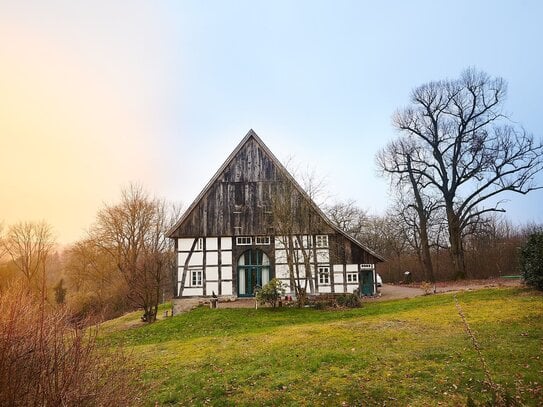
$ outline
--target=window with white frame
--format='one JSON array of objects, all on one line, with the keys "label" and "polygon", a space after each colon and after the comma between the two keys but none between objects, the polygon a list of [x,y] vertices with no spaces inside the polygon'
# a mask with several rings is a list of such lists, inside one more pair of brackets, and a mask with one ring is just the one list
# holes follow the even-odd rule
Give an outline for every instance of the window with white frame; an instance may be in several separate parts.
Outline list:
[{"label": "window with white frame", "polygon": [[239,245],[252,245],[252,237],[242,236],[238,236],[236,239],[236,244]]},{"label": "window with white frame", "polygon": [[255,237],[255,244],[258,245],[269,245],[270,243],[270,237],[268,236],[259,236]]},{"label": "window with white frame", "polygon": [[347,273],[347,283],[358,283],[358,273]]},{"label": "window with white frame", "polygon": [[330,282],[330,268],[328,267],[318,267],[319,280],[319,284],[329,284]]},{"label": "window with white frame", "polygon": [[316,238],[316,247],[319,248],[327,248],[329,244],[328,239],[328,235],[317,235]]},{"label": "window with white frame", "polygon": [[203,238],[199,238],[196,240],[195,251],[202,251],[203,249]]},{"label": "window with white frame", "polygon": [[192,270],[191,273],[191,286],[195,287],[204,285],[202,283],[202,277],[203,273],[202,270]]}]

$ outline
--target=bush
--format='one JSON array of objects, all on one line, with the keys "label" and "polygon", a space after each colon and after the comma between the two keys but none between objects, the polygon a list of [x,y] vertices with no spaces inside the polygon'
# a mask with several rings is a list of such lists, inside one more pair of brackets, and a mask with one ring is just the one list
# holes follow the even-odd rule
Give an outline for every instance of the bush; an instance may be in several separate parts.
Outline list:
[{"label": "bush", "polygon": [[285,290],[284,285],[280,280],[274,278],[265,285],[261,289],[257,290],[256,295],[257,300],[262,304],[267,303],[273,307],[276,307],[279,300],[285,294]]},{"label": "bush", "polygon": [[358,295],[351,293],[347,293],[349,294],[342,294],[338,296],[337,295],[336,301],[339,306],[341,306],[351,308],[358,308],[362,306],[362,303]]},{"label": "bush", "polygon": [[134,370],[122,350],[116,349],[109,352],[96,346],[96,329],[82,329],[70,323],[70,318],[66,307],[53,308],[43,299],[35,298],[29,291],[17,286],[0,293],[0,385],[0,406],[99,406],[120,405],[127,406],[140,404],[136,398],[139,391],[134,385],[137,380],[137,370]]},{"label": "bush", "polygon": [[525,245],[521,248],[520,265],[524,280],[526,284],[540,290],[543,290],[543,230],[530,235]]}]

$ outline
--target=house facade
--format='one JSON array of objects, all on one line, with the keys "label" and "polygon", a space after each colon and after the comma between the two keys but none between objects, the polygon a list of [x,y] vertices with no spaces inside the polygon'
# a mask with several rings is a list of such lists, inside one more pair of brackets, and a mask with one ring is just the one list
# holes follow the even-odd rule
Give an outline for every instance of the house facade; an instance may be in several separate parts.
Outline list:
[{"label": "house facade", "polygon": [[214,294],[220,297],[253,297],[257,287],[261,287],[274,277],[279,279],[285,284],[288,294],[295,296],[295,285],[303,287],[308,294],[360,292],[365,295],[376,294],[375,264],[384,259],[331,223],[256,134],[251,129],[168,234],[174,240],[177,254],[177,276],[176,297],[208,297]]}]

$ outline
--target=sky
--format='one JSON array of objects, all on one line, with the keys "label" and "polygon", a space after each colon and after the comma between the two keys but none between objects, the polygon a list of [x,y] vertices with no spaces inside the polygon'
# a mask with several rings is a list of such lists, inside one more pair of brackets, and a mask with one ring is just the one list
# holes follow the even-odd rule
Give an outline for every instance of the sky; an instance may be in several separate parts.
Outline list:
[{"label": "sky", "polygon": [[[0,220],[4,225],[25,220],[46,220],[54,227],[59,243],[67,244],[84,236],[101,206],[117,202],[122,188],[133,182],[143,185],[151,194],[188,206],[251,127],[282,162],[292,157],[301,168],[311,168],[326,181],[329,198],[338,201],[352,199],[371,214],[382,214],[391,200],[386,180],[377,176],[375,153],[397,135],[391,124],[392,113],[408,104],[410,90],[428,81],[458,77],[464,68],[475,67],[509,82],[505,112],[537,137],[543,137],[543,117],[540,97],[543,93],[543,3],[539,1],[247,1],[12,1],[0,0]],[[543,222],[543,190],[526,195],[508,195],[505,207],[514,223]]]}]

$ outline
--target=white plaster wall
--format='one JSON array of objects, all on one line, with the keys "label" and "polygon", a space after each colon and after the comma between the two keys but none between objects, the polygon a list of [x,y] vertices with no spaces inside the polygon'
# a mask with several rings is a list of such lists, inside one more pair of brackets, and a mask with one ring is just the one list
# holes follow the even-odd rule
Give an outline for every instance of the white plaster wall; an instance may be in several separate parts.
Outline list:
[{"label": "white plaster wall", "polygon": [[358,272],[358,265],[356,264],[348,264],[346,267],[347,272]]},{"label": "white plaster wall", "polygon": [[199,296],[203,295],[203,289],[202,287],[198,287],[194,288],[186,287],[183,291],[182,295],[185,296]]},{"label": "white plaster wall", "polygon": [[206,266],[209,265],[218,265],[218,252],[207,252],[206,255]]},{"label": "white plaster wall", "polygon": [[285,247],[283,243],[284,239],[284,237],[276,237],[275,240],[275,247],[279,249],[283,249]]},{"label": "white plaster wall", "polygon": [[206,292],[208,296],[211,296],[213,291],[214,291],[216,295],[218,295],[218,291],[219,283],[217,282],[207,282],[206,285]]},{"label": "white plaster wall", "polygon": [[287,261],[286,254],[286,250],[275,250],[275,263],[286,263]]},{"label": "white plaster wall", "polygon": [[206,238],[206,250],[218,250],[218,239],[214,237],[210,237]]},{"label": "white plaster wall", "polygon": [[232,252],[230,251],[221,251],[221,260],[223,265],[231,265],[232,263]]},{"label": "white plaster wall", "polygon": [[336,294],[337,293],[343,293],[344,291],[344,289],[343,284],[334,284]]},{"label": "white plaster wall", "polygon": [[233,285],[233,283],[231,282],[222,282],[221,285],[222,291],[221,295],[232,295],[233,293],[233,289],[232,291]]},{"label": "white plaster wall", "polygon": [[179,238],[178,241],[178,250],[181,251],[190,251],[193,243],[194,242],[194,238]]},{"label": "white plaster wall", "polygon": [[324,263],[329,262],[329,250],[327,249],[318,249],[316,250],[317,256],[317,262],[320,263]]},{"label": "white plaster wall", "polygon": [[358,288],[358,284],[353,284],[349,283],[347,286],[347,291],[348,293],[352,293]]},{"label": "white plaster wall", "polygon": [[334,271],[334,282],[338,284],[342,284],[344,282],[343,273],[342,271],[338,272]]},{"label": "white plaster wall", "polygon": [[206,280],[218,280],[218,267],[216,266],[206,266]]},{"label": "white plaster wall", "polygon": [[331,293],[331,286],[327,285],[319,285],[318,290],[319,293]]},{"label": "white plaster wall", "polygon": [[189,266],[194,267],[198,267],[203,265],[203,252],[193,252],[189,262]]},{"label": "white plaster wall", "polygon": [[276,265],[275,268],[275,273],[277,278],[289,278],[288,266],[286,265]]},{"label": "white plaster wall", "polygon": [[178,265],[179,267],[183,267],[187,258],[189,254],[190,253],[178,253]]},{"label": "white plaster wall", "polygon": [[221,269],[221,274],[222,280],[231,280],[232,278],[232,266],[222,266]]},{"label": "white plaster wall", "polygon": [[221,250],[231,250],[232,248],[232,238],[230,237],[221,237]]}]

